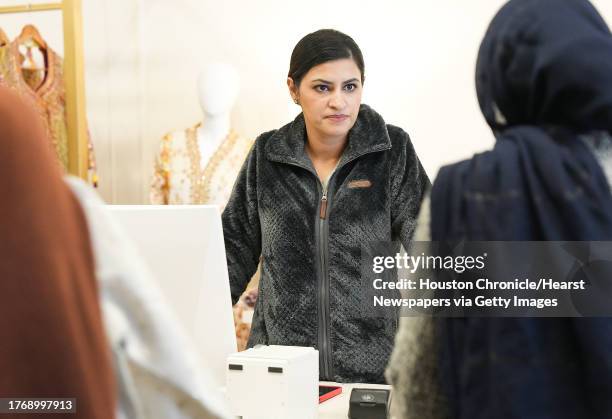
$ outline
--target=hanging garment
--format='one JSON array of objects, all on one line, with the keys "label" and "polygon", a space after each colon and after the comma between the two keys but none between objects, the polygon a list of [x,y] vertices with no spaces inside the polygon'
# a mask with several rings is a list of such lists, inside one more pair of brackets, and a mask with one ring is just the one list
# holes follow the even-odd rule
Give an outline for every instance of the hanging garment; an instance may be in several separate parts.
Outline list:
[{"label": "hanging garment", "polygon": [[231,130],[203,168],[197,138],[197,131],[201,123],[186,130],[170,133],[163,137],[158,154],[155,161],[154,173],[150,191],[150,201],[154,204],[217,204],[223,210],[229,198],[235,181],[243,162],[253,143],[252,140],[241,137]]},{"label": "hanging garment", "polygon": [[[59,162],[65,172],[68,168],[68,143],[65,89],[63,75],[63,65],[62,58],[51,49],[42,38],[34,26],[26,25],[19,36],[11,42],[6,42],[2,47],[2,35],[0,35],[0,84],[4,84],[14,90],[28,102],[32,104],[43,121],[44,128],[47,133]],[[22,69],[22,62],[26,59],[20,51],[20,45],[27,45],[26,48],[31,48],[32,41],[37,44],[44,56],[46,71],[41,79],[39,71],[30,68]],[[88,140],[88,181],[96,187],[97,178],[93,148],[90,137]]]}]

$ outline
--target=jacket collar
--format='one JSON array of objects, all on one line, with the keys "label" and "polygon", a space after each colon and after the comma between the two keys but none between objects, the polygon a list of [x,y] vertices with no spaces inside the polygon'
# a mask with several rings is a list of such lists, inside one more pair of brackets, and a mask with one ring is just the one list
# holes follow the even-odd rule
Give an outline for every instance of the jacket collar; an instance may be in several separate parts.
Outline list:
[{"label": "jacket collar", "polygon": [[[391,148],[391,143],[385,122],[381,116],[367,105],[362,103],[356,122],[349,132],[347,145],[339,162],[338,167],[358,157],[369,153],[387,150]],[[305,150],[306,138],[306,131],[304,117],[301,112],[295,120],[276,131],[269,139],[265,147],[267,158],[272,161],[293,164],[314,170],[312,163]]]}]

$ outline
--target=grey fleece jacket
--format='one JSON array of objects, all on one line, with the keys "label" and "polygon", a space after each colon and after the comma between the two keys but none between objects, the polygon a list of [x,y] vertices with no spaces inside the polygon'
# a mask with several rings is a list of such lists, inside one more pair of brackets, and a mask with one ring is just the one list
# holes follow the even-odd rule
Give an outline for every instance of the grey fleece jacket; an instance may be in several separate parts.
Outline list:
[{"label": "grey fleece jacket", "polygon": [[222,217],[232,299],[236,303],[256,269],[261,255],[262,267],[258,298],[248,345],[252,348],[255,344],[310,346],[319,350],[321,379],[342,382],[384,383],[384,370],[392,350],[398,317],[376,317],[359,315],[357,293],[359,288],[361,244],[370,241],[401,241],[406,248],[410,240],[424,191],[429,187],[429,180],[417,157],[408,135],[400,128],[386,124],[380,115],[366,105],[362,105],[356,123],[349,132],[348,142],[336,170],[330,179],[326,196],[311,161],[305,151],[306,133],[303,114],[282,128],[259,135],[242,168]]}]

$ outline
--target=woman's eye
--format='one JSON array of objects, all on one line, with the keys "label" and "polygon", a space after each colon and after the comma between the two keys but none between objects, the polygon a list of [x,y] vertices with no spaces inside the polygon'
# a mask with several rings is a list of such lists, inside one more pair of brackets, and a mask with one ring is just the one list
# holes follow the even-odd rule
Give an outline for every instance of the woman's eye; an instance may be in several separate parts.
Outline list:
[{"label": "woman's eye", "polygon": [[354,90],[358,87],[355,84],[351,83],[352,84],[348,84],[344,86],[344,89],[349,92]]},{"label": "woman's eye", "polygon": [[315,89],[320,92],[325,92],[329,91],[329,87],[326,85],[319,85],[315,86]]}]

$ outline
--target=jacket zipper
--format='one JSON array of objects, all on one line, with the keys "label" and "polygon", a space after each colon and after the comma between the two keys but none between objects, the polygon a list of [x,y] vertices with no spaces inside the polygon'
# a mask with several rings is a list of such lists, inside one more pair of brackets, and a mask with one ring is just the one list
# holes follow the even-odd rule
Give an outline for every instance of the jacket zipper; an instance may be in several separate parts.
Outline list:
[{"label": "jacket zipper", "polygon": [[[323,186],[316,172],[306,166],[287,162],[280,162],[301,168],[306,170],[314,175],[318,186],[322,191],[322,195],[320,201],[318,214],[315,215],[315,241],[317,249],[318,259],[317,274],[318,296],[317,301],[318,329],[317,336],[319,352],[319,371],[320,377],[324,380],[333,380],[331,364],[331,346],[329,342],[329,325],[330,321],[329,306],[329,287],[328,264],[327,256],[328,250],[327,217],[329,205],[328,188]],[[331,184],[332,178],[339,168],[337,167],[328,180],[327,185]]]},{"label": "jacket zipper", "polygon": [[[323,187],[319,211],[319,241],[318,245],[319,257],[319,275],[320,279],[319,294],[319,338],[321,375],[324,380],[333,381],[332,368],[332,355],[330,337],[329,281],[328,260],[328,220],[327,215],[329,202],[328,195],[328,186]],[[331,183],[331,176],[327,184]]]}]

